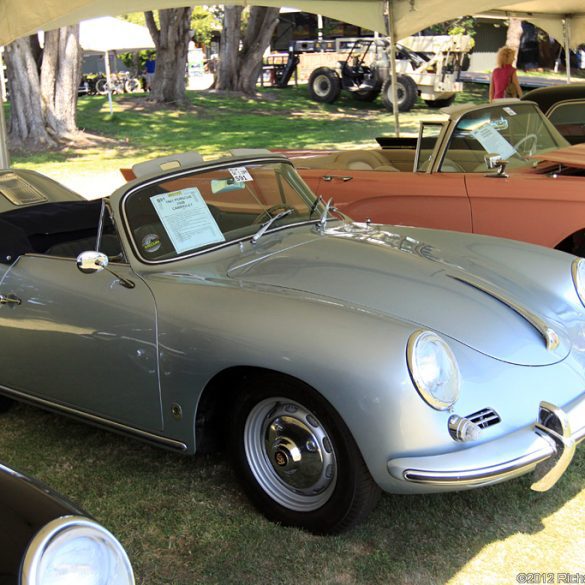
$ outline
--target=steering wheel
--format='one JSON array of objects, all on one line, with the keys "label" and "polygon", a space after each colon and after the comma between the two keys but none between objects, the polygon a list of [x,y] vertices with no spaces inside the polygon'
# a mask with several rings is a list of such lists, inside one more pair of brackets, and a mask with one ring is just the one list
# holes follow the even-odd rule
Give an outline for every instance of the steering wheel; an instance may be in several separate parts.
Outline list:
[{"label": "steering wheel", "polygon": [[537,144],[538,139],[537,135],[532,133],[527,135],[518,141],[513,147],[515,151],[515,155],[521,156],[518,150],[521,146],[525,144],[526,142],[531,141],[530,148],[524,150],[525,155],[532,155]]},{"label": "steering wheel", "polygon": [[267,220],[265,219],[267,215],[269,219],[273,217],[282,211],[293,210],[294,212],[294,208],[283,203],[279,203],[272,206],[267,209],[263,210],[253,221],[254,224],[258,224],[262,223]]}]

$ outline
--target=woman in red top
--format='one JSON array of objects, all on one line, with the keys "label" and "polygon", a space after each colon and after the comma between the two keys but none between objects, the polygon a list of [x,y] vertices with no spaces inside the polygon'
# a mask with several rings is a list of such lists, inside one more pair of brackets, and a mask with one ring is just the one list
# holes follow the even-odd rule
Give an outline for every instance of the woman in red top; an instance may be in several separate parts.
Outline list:
[{"label": "woman in red top", "polygon": [[[509,47],[505,46],[500,48],[497,54],[497,66],[493,71],[490,79],[489,96],[489,101],[507,97],[521,97],[522,93],[517,77],[516,70],[512,65],[515,58],[515,50]],[[515,90],[515,95],[505,95],[506,89],[511,82]]]}]

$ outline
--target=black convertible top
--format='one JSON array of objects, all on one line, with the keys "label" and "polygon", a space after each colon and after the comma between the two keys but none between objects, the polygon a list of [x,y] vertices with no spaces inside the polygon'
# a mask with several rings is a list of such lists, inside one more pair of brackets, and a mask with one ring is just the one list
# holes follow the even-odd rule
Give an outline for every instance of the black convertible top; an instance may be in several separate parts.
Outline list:
[{"label": "black convertible top", "polygon": [[29,252],[43,253],[53,246],[62,242],[80,239],[97,235],[100,213],[102,204],[101,200],[87,201],[83,200],[41,204],[22,207],[0,214],[0,263],[11,263],[20,255]]},{"label": "black convertible top", "polygon": [[524,94],[521,99],[536,102],[542,111],[546,114],[553,105],[559,102],[567,100],[585,99],[585,83],[572,83],[568,84],[558,85],[535,89]]}]

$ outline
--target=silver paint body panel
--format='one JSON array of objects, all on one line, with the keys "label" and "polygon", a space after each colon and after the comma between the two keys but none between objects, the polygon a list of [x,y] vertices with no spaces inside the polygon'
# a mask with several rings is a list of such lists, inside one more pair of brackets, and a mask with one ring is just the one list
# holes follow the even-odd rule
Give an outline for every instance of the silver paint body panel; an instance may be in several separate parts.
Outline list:
[{"label": "silver paint body panel", "polygon": [[[10,267],[0,266],[0,294],[16,293],[23,301],[19,306],[0,305],[0,335],[4,349],[0,357],[0,392],[15,396],[89,415],[184,445],[187,452],[196,452],[195,425],[199,403],[209,383],[220,373],[239,366],[272,370],[300,379],[320,393],[343,418],[354,437],[374,480],[385,490],[398,493],[425,492],[467,488],[475,485],[428,485],[405,480],[403,471],[419,460],[435,471],[487,467],[512,460],[532,449],[538,451],[541,439],[533,430],[541,400],[569,409],[585,391],[585,312],[571,279],[571,255],[517,242],[450,232],[390,226],[379,226],[329,220],[325,231],[307,224],[270,230],[254,246],[247,240],[172,262],[148,265],[136,259],[126,229],[119,232],[129,264],[110,264],[114,271],[136,283],[136,289],[123,288],[111,273],[81,275],[72,259],[24,255]],[[462,378],[461,396],[452,410],[461,417],[487,407],[497,410],[502,422],[483,430],[479,440],[468,445],[454,441],[447,430],[450,413],[432,410],[413,387],[406,360],[407,338],[422,326],[443,335],[458,360]],[[509,305],[521,305],[552,328],[559,337],[559,346],[549,350],[538,329]],[[123,188],[110,197],[116,225],[124,226],[121,203],[127,192]],[[585,425],[582,406],[570,413],[576,431]],[[485,290],[480,290],[458,279],[457,274],[482,280]],[[183,418],[172,417],[172,404],[181,404]]]}]

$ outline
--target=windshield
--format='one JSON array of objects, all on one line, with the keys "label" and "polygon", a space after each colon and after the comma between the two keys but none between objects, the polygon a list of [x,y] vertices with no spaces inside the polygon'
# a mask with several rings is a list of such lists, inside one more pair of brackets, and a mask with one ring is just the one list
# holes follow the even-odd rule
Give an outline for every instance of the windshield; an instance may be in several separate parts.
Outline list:
[{"label": "windshield", "polygon": [[485,154],[498,155],[509,162],[509,167],[529,167],[537,164],[528,156],[567,146],[566,142],[555,129],[548,124],[543,114],[533,104],[514,104],[485,108],[467,113],[459,121],[454,130],[440,168],[441,172],[486,172],[486,166],[484,160]]},{"label": "windshield", "polygon": [[318,222],[323,204],[317,203],[314,195],[298,175],[291,164],[286,162],[265,162],[235,161],[220,163],[214,166],[165,177],[129,193],[123,201],[123,210],[135,248],[140,258],[148,262],[172,260],[244,238],[251,238],[265,223],[284,211],[289,211],[270,225],[269,230],[312,219]]}]

